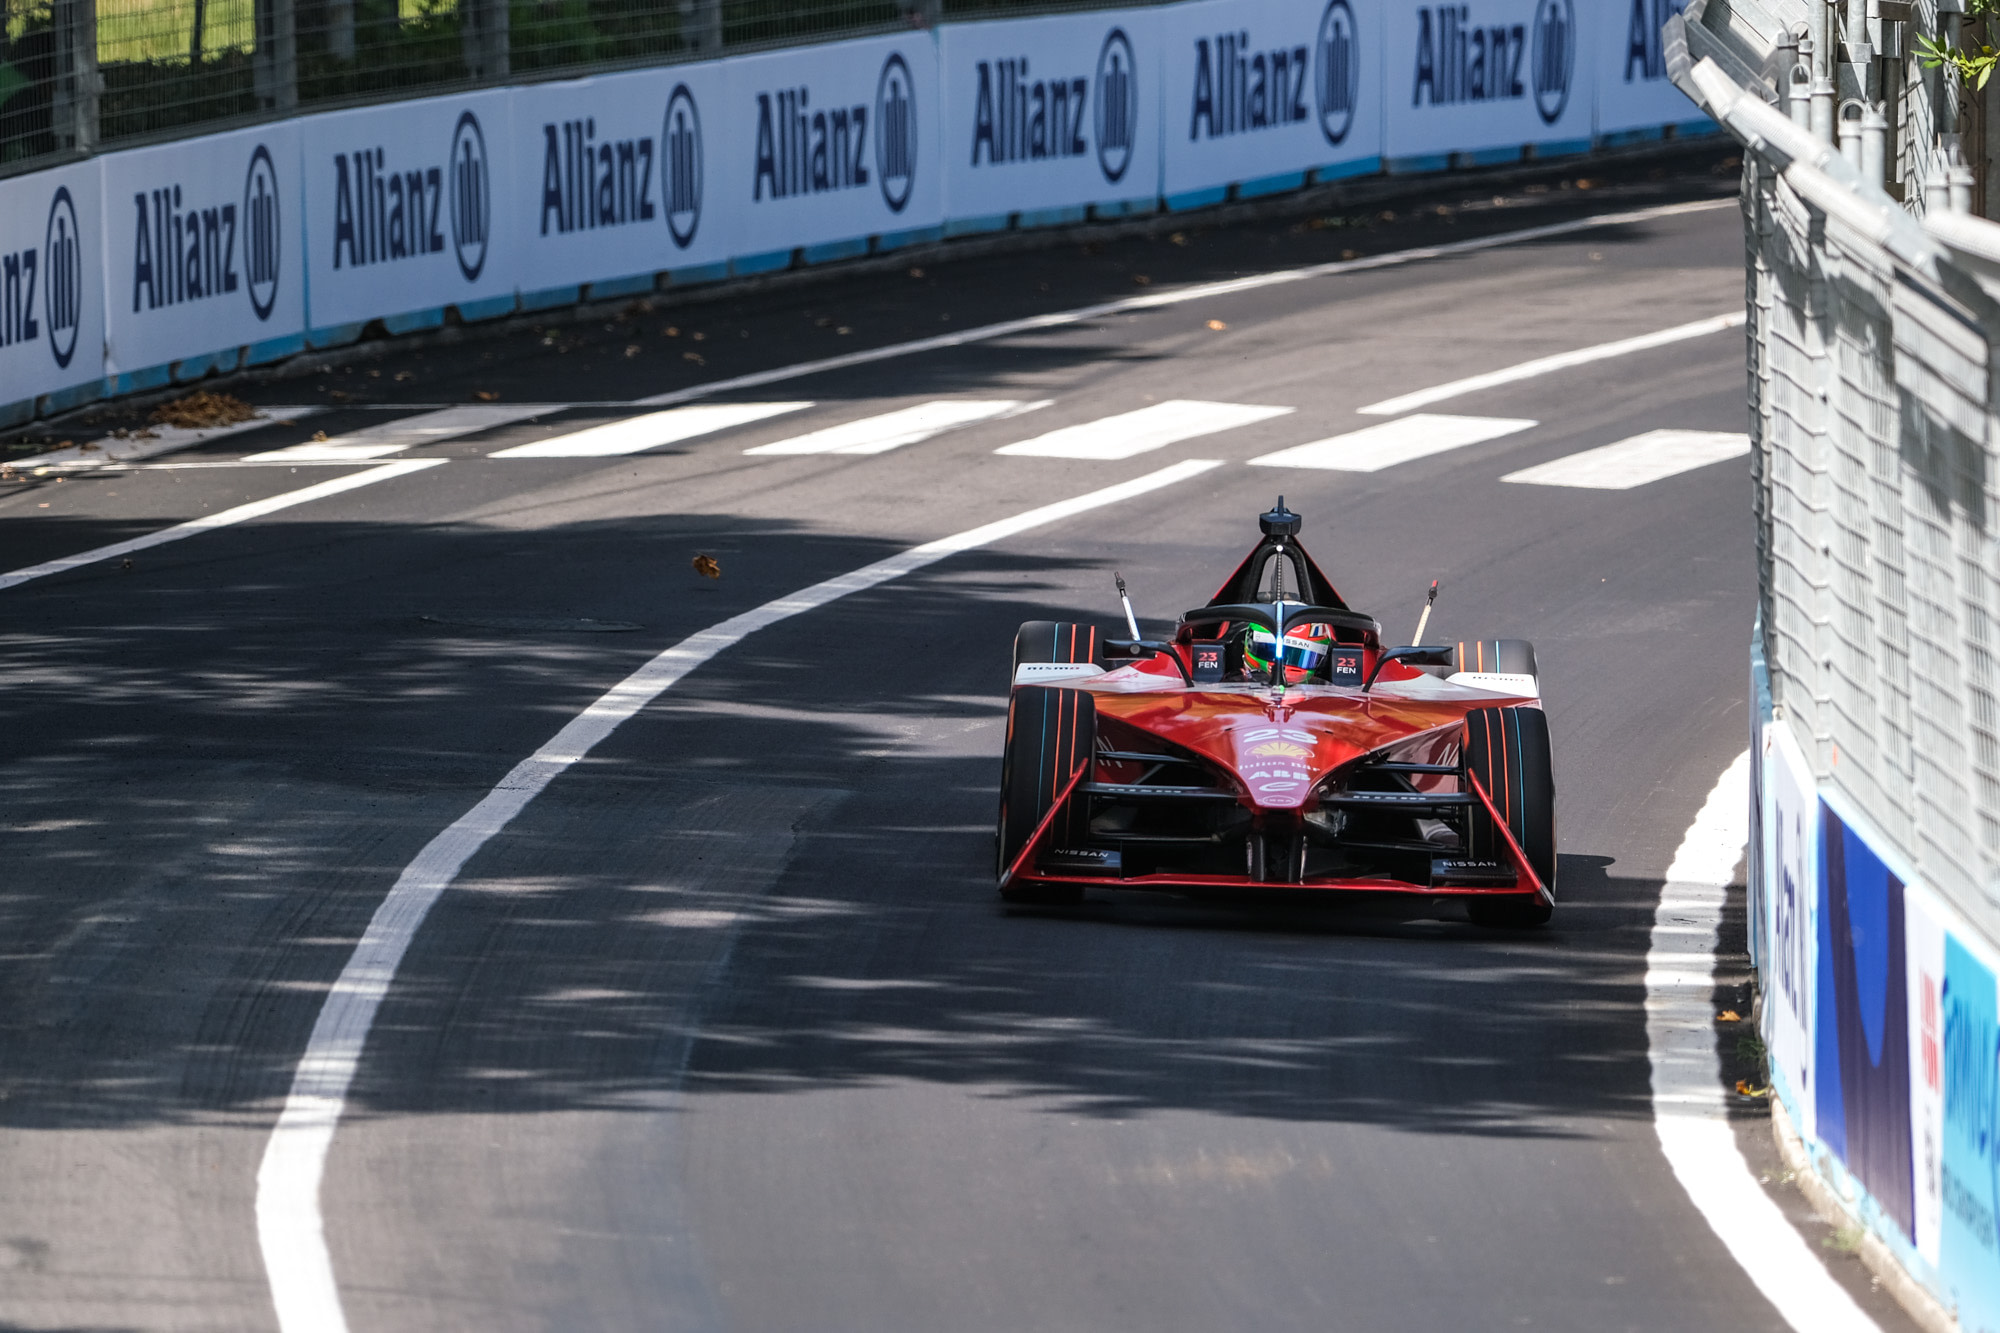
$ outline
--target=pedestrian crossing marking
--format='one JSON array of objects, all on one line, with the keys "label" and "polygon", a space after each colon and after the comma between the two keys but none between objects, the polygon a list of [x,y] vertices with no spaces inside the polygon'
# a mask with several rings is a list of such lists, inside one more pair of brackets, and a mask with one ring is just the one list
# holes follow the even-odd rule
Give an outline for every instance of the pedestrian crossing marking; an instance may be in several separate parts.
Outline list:
[{"label": "pedestrian crossing marking", "polygon": [[1152,406],[1058,429],[1034,438],[1001,447],[994,452],[1003,455],[1099,460],[1121,460],[1191,438],[1248,425],[1296,411],[1292,407],[1248,405],[1188,400],[1170,400]]},{"label": "pedestrian crossing marking", "polygon": [[1419,414],[1297,446],[1249,460],[1251,465],[1361,472],[1371,472],[1526,430],[1538,425],[1535,420],[1434,414]]},{"label": "pedestrian crossing marking", "polygon": [[1512,483],[1605,490],[1629,489],[1748,454],[1750,446],[1747,434],[1738,433],[1659,429],[1505,475],[1501,480]]},{"label": "pedestrian crossing marking", "polygon": [[804,409],[815,405],[809,401],[696,404],[649,413],[495,451],[490,457],[503,459],[608,457],[634,454],[656,447]]},{"label": "pedestrian crossing marking", "polygon": [[1049,401],[1004,400],[938,400],[748,448],[743,453],[754,456],[828,454],[871,455],[916,443],[954,429],[984,421],[1007,417],[1047,406]]},{"label": "pedestrian crossing marking", "polygon": [[426,412],[331,437],[248,455],[243,462],[310,462],[365,461],[392,455],[422,444],[432,444],[564,409],[568,404],[464,405]]}]

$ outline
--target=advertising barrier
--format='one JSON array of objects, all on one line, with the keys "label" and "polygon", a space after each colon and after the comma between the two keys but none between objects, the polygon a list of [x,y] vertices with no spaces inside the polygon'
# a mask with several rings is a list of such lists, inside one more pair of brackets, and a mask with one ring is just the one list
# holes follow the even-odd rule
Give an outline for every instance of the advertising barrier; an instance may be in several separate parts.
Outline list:
[{"label": "advertising barrier", "polygon": [[299,335],[304,329],[304,289],[299,240],[299,127],[280,123],[254,129],[105,156],[99,162],[104,213],[104,367],[108,374],[128,373],[221,351],[233,367],[238,347]]},{"label": "advertising barrier", "polygon": [[354,340],[375,320],[393,333],[578,299],[840,259],[960,232],[1194,207],[1366,172],[1439,167],[1453,154],[1494,161],[1552,145],[1583,147],[1593,135],[1691,123],[1700,115],[1665,79],[1657,27],[1684,0],[1473,0],[1399,7],[1377,0],[1194,0],[1181,4],[970,23],[699,62],[349,109],[118,153],[0,183],[0,420],[14,421],[89,399]]},{"label": "advertising barrier", "polygon": [[101,174],[97,163],[87,163],[0,182],[0,404],[100,381],[104,375],[104,315]]},{"label": "advertising barrier", "polygon": [[1327,0],[1317,8],[1283,0],[1200,0],[1165,11],[1162,125],[1164,192],[1171,200],[1205,191],[1219,199],[1229,186],[1267,182],[1271,188],[1297,187],[1312,170],[1326,178],[1379,168],[1383,144],[1383,42],[1387,7],[1379,0]]},{"label": "advertising barrier", "polygon": [[1078,218],[1089,205],[1156,200],[1160,191],[1159,79],[1162,18],[1172,10],[1132,10],[946,26],[938,38],[943,116],[942,144],[945,216],[956,220],[1070,209]]}]

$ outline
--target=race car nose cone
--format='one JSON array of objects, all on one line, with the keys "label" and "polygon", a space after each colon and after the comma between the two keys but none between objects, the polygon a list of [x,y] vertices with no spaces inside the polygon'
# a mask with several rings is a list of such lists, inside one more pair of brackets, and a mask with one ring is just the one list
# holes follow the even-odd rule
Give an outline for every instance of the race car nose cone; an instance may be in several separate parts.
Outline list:
[{"label": "race car nose cone", "polygon": [[1303,805],[1321,773],[1318,741],[1312,732],[1298,726],[1281,725],[1251,725],[1234,732],[1235,769],[1253,799],[1260,807],[1288,809]]}]

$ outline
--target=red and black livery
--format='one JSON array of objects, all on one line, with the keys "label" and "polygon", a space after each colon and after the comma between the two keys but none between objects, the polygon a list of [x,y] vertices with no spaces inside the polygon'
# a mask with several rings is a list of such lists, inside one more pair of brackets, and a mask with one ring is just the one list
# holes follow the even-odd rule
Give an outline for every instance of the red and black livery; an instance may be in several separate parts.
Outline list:
[{"label": "red and black livery", "polygon": [[[1302,521],[1281,502],[1260,519],[1264,536],[1206,606],[1182,614],[1171,639],[1116,639],[1085,623],[1027,622],[1016,637],[998,833],[999,892],[1011,902],[1075,903],[1090,885],[1205,895],[1277,890],[1462,901],[1472,921],[1496,927],[1546,923],[1555,903],[1556,825],[1550,744],[1533,647],[1520,639],[1385,648],[1377,620],[1350,608],[1296,539]],[[1308,624],[1331,628],[1332,646],[1308,680],[1296,681],[1245,657],[1245,633],[1257,627],[1283,640],[1287,628]]]}]

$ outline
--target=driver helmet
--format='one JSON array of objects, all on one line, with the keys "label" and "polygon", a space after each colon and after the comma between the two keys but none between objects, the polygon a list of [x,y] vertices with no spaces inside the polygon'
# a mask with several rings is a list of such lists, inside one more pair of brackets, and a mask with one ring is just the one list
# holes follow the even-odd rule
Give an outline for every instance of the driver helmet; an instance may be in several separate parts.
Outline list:
[{"label": "driver helmet", "polygon": [[[1287,684],[1298,684],[1310,679],[1322,666],[1334,640],[1333,626],[1322,622],[1311,622],[1294,626],[1287,625],[1282,648],[1284,679]],[[1269,678],[1274,657],[1278,651],[1276,637],[1271,630],[1260,626],[1251,626],[1243,648],[1245,661],[1254,674]]]}]

